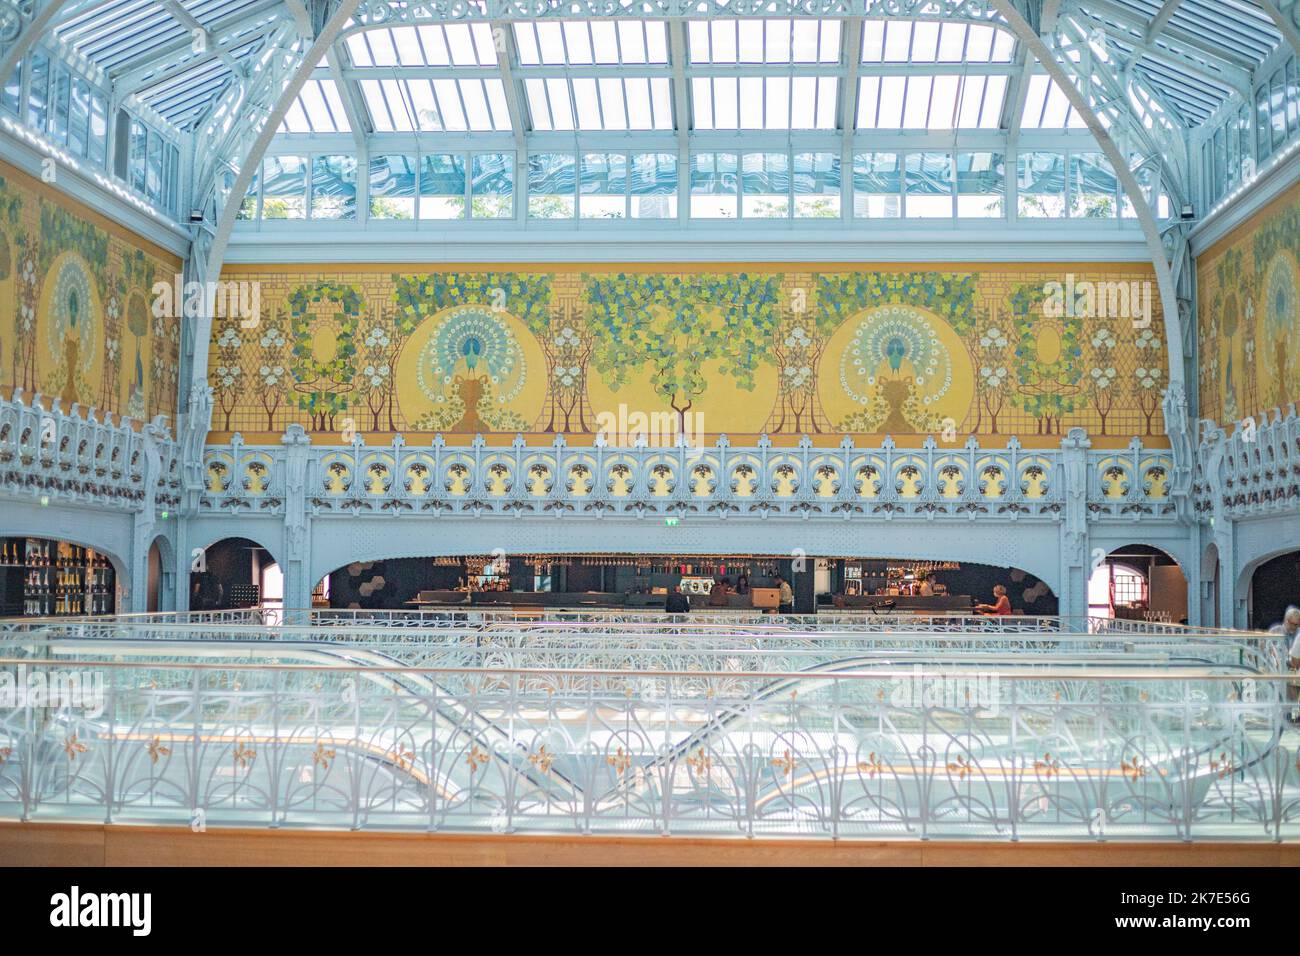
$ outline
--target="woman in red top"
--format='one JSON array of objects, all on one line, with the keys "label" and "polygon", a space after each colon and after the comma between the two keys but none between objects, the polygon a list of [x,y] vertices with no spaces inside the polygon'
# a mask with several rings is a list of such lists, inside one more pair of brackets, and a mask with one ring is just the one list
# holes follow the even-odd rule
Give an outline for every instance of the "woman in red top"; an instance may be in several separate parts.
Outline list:
[{"label": "woman in red top", "polygon": [[993,589],[995,604],[979,604],[975,606],[976,613],[991,615],[1010,615],[1013,611],[1004,585],[998,584]]}]

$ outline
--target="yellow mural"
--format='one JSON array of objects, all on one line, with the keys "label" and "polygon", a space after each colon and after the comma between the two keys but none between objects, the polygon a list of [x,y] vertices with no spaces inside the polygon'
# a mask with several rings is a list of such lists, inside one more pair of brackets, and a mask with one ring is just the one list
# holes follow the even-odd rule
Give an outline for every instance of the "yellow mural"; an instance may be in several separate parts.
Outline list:
[{"label": "yellow mural", "polygon": [[1296,300],[1300,285],[1300,188],[1296,185],[1198,257],[1198,340],[1200,416],[1230,427],[1244,419],[1300,400],[1300,361],[1296,357],[1295,338],[1300,329]]},{"label": "yellow mural", "polygon": [[[765,433],[782,442],[809,435],[820,443],[835,444],[846,434],[912,446],[947,433],[999,444],[1014,434],[1026,445],[1055,445],[1069,427],[1084,426],[1100,448],[1124,446],[1134,434],[1157,446],[1164,441],[1159,399],[1167,382],[1163,325],[1151,269],[1140,265],[1040,266],[591,266],[337,267],[228,267],[224,279],[257,285],[262,309],[254,327],[234,316],[214,323],[209,372],[216,404],[211,441],[225,441],[235,430],[259,442],[298,422],[322,442],[387,441],[397,432],[416,442],[442,435],[508,441],[521,432],[531,439],[649,431],[661,439],[665,430],[744,441]],[[1134,307],[1147,294],[1144,316],[1105,306],[1112,286]]]},{"label": "yellow mural", "polygon": [[15,389],[59,399],[65,412],[75,404],[144,421],[159,415],[171,417],[176,410],[180,335],[180,318],[152,315],[152,288],[156,281],[170,281],[180,267],[179,260],[69,200],[52,188],[0,163],[0,390],[9,395]]}]

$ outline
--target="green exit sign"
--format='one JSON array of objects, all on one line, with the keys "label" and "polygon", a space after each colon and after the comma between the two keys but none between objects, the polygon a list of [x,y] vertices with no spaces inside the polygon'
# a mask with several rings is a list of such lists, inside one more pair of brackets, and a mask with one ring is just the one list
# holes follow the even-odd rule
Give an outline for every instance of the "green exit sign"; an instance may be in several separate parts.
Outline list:
[{"label": "green exit sign", "polygon": [[665,519],[665,525],[668,527],[674,527],[678,526],[680,519],[677,517],[669,517]]}]

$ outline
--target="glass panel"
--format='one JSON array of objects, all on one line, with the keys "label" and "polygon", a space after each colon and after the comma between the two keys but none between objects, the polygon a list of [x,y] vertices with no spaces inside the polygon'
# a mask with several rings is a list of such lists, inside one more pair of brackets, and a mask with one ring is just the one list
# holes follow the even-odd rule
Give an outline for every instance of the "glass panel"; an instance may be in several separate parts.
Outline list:
[{"label": "glass panel", "polygon": [[458,219],[465,217],[465,204],[466,182],[464,157],[458,154],[429,154],[421,158],[419,193],[419,219]]},{"label": "glass panel", "polygon": [[307,160],[300,156],[278,156],[268,158],[264,165],[263,220],[295,220],[305,218]]},{"label": "glass panel", "polygon": [[784,153],[745,153],[742,162],[742,187],[743,191],[742,214],[745,218],[788,218],[790,214],[790,187],[789,156]]},{"label": "glass panel", "polygon": [[1266,83],[1256,92],[1256,113],[1257,155],[1259,160],[1266,158],[1272,151],[1269,129],[1268,87]]},{"label": "glass panel", "polygon": [[1070,216],[1082,218],[1115,218],[1117,210],[1117,178],[1108,159],[1102,153],[1072,153],[1070,157]]},{"label": "glass panel", "polygon": [[164,142],[158,134],[151,130],[148,136],[148,144],[145,193],[153,202],[161,204],[163,197],[163,164]]},{"label": "glass panel", "polygon": [[655,219],[675,219],[677,215],[677,195],[678,187],[677,156],[670,153],[644,153],[631,156],[630,213],[632,218]]},{"label": "glass panel", "polygon": [[889,152],[855,154],[853,174],[854,198],[854,216],[868,218],[898,218],[901,214],[901,188],[902,180],[898,153]]},{"label": "glass panel", "polygon": [[261,181],[261,167],[259,166],[254,172],[248,191],[242,201],[236,219],[242,221],[251,221],[258,218],[258,200]]},{"label": "glass panel", "polygon": [[529,219],[556,219],[573,218],[575,214],[575,174],[576,164],[574,155],[565,153],[542,153],[529,155],[528,208]]},{"label": "glass panel", "polygon": [[53,107],[50,133],[52,140],[63,145],[67,140],[69,116],[69,102],[71,78],[67,70],[56,64],[52,92]]},{"label": "glass panel", "polygon": [[83,157],[87,152],[90,102],[90,88],[88,83],[79,77],[74,77],[72,81],[69,127],[68,149],[74,156]]},{"label": "glass panel", "polygon": [[1003,154],[991,152],[957,153],[956,161],[957,215],[961,217],[984,218],[998,218],[1004,215],[1005,180],[1004,159]]},{"label": "glass panel", "polygon": [[131,186],[142,194],[145,190],[146,174],[145,154],[147,150],[148,130],[143,124],[136,120],[132,120],[130,126],[129,153],[129,181]]},{"label": "glass panel", "polygon": [[947,218],[953,216],[952,183],[952,157],[950,153],[922,152],[907,154],[905,160],[905,215],[909,218]]},{"label": "glass panel", "polygon": [[1065,159],[1063,154],[1046,152],[1021,152],[1018,157],[1018,192],[1017,215],[1023,218],[1056,218],[1065,216]]},{"label": "glass panel", "polygon": [[1276,151],[1286,140],[1285,95],[1285,86],[1283,73],[1280,69],[1273,75],[1270,85],[1270,92],[1269,109],[1272,131],[1272,148]]},{"label": "glass panel", "polygon": [[107,101],[101,94],[92,91],[90,105],[89,128],[89,150],[88,154],[91,161],[98,165],[103,166],[107,160]]},{"label": "glass panel", "polygon": [[21,85],[24,63],[20,61],[10,76],[6,79],[3,90],[0,94],[0,107],[16,115],[20,112]]},{"label": "glass panel", "polygon": [[39,51],[33,54],[28,103],[28,125],[38,130],[45,130],[48,105],[49,58]]},{"label": "glass panel", "polygon": [[625,219],[627,202],[626,195],[628,183],[626,155],[619,153],[584,154],[581,162],[579,186],[579,218],[598,219]]},{"label": "glass panel", "polygon": [[793,172],[792,181],[795,205],[794,213],[795,218],[839,218],[841,209],[841,188],[842,182],[839,153],[820,152],[816,153],[796,153],[793,158]]},{"label": "glass panel", "polygon": [[371,156],[369,167],[369,216],[375,219],[397,219],[408,220],[414,218],[416,201],[416,161],[413,156],[397,154]]},{"label": "glass panel", "polygon": [[691,197],[690,214],[692,218],[736,218],[738,214],[738,157],[736,153],[710,153],[695,153],[691,158]]},{"label": "glass panel", "polygon": [[357,164],[355,155],[326,155],[314,157],[313,162],[311,201],[311,215],[313,219],[332,220],[352,220],[356,218],[356,194]]},{"label": "glass panel", "polygon": [[472,218],[497,219],[513,217],[513,183],[515,155],[510,153],[474,154],[471,165],[471,214]]}]

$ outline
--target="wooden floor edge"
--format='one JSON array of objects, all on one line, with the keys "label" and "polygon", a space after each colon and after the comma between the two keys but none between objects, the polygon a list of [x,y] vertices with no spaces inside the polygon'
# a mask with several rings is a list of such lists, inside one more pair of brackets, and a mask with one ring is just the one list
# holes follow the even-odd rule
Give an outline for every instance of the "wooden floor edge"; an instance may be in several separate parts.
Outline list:
[{"label": "wooden floor edge", "polygon": [[887,841],[512,834],[469,834],[319,831],[300,829],[212,828],[198,834],[184,827],[0,822],[0,866],[884,866],[1300,866],[1300,843],[1103,843],[944,841],[901,840]]}]

